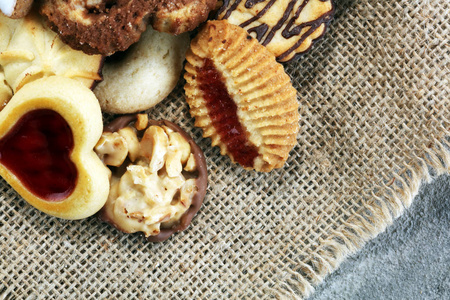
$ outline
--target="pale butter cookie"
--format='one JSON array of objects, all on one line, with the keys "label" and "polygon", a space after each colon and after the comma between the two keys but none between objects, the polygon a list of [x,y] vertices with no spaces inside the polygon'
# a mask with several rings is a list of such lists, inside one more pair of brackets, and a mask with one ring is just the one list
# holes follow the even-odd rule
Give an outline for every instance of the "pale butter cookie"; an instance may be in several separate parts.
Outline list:
[{"label": "pale butter cookie", "polygon": [[14,93],[26,84],[34,80],[44,77],[55,75],[76,79],[89,88],[93,87],[97,80],[101,80],[101,68],[103,64],[103,57],[99,55],[88,55],[80,51],[75,50],[65,44],[59,39],[58,35],[47,27],[42,17],[32,10],[25,18],[13,20],[1,15],[0,16],[0,66],[3,70],[6,81],[12,89]]},{"label": "pale butter cookie", "polygon": [[179,79],[185,57],[186,50],[189,46],[189,36],[186,34],[175,36],[165,33],[160,33],[149,27],[142,35],[140,41],[125,52],[123,57],[120,57],[117,61],[113,59],[105,63],[103,70],[103,76],[104,80],[96,87],[94,91],[98,98],[101,106],[105,112],[116,113],[132,113],[145,110],[156,105],[166,97],[172,91]]}]

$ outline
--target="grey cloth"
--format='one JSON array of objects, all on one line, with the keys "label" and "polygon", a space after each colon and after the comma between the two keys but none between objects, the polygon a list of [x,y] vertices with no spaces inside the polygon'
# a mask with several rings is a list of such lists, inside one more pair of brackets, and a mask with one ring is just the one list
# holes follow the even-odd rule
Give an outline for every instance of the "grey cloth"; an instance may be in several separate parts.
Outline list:
[{"label": "grey cloth", "polygon": [[433,183],[422,186],[411,207],[400,217],[383,233],[366,244],[362,250],[355,255],[350,257],[316,289],[310,300],[337,299],[450,299],[450,175],[445,175],[438,178]]}]

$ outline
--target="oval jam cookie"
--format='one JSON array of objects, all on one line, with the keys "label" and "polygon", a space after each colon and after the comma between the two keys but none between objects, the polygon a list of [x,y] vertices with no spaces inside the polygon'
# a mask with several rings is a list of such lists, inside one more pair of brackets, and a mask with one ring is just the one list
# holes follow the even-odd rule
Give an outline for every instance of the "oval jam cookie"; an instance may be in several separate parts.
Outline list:
[{"label": "oval jam cookie", "polygon": [[226,19],[231,23],[239,26],[245,29],[263,45],[267,47],[276,56],[278,61],[285,62],[296,58],[311,48],[312,44],[319,38],[323,36],[329,23],[334,15],[334,5],[332,0],[224,0],[223,4],[218,13],[218,19]]},{"label": "oval jam cookie", "polygon": [[298,103],[295,90],[292,85],[289,76],[285,73],[282,65],[276,62],[274,55],[254,39],[242,28],[223,21],[209,21],[193,41],[186,55],[185,75],[186,83],[185,87],[186,99],[190,107],[190,113],[195,119],[195,126],[203,128],[203,136],[211,138],[213,146],[219,146],[223,155],[227,155],[245,168],[265,172],[283,166],[290,151],[297,142],[296,137],[299,127]]},{"label": "oval jam cookie", "polygon": [[95,154],[93,149],[101,135],[103,126],[99,104],[92,91],[77,81],[62,77],[52,76],[33,81],[20,89],[0,113],[0,175],[29,203],[40,210],[54,216],[67,219],[81,219],[95,214],[105,204],[109,191],[109,171]]}]

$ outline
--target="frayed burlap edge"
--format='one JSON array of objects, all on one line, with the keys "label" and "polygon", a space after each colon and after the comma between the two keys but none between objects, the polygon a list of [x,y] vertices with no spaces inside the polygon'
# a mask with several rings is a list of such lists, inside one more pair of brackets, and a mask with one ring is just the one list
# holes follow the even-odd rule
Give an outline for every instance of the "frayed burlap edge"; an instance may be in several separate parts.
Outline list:
[{"label": "frayed burlap edge", "polygon": [[359,210],[344,223],[331,233],[331,237],[326,240],[317,250],[315,255],[311,255],[309,263],[303,263],[306,279],[302,278],[297,284],[300,284],[299,289],[307,299],[314,291],[314,287],[322,282],[326,276],[335,271],[345,259],[359,250],[369,241],[382,232],[411,205],[422,184],[431,182],[441,174],[450,174],[450,134],[446,132],[446,138],[436,143],[432,148],[424,147],[425,156],[405,168],[402,173],[393,173],[392,180],[384,184],[385,197],[382,192],[372,193],[373,199],[371,205],[367,205]]}]

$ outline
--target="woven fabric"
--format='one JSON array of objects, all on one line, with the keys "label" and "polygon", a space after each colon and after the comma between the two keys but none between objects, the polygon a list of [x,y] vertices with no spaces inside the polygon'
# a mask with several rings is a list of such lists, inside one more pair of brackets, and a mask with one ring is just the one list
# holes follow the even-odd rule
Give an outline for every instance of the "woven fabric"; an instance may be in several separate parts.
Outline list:
[{"label": "woven fabric", "polygon": [[97,298],[118,299],[130,298],[181,299],[304,298],[348,255],[360,249],[365,242],[382,231],[409,206],[421,183],[450,170],[450,131],[449,69],[450,3],[446,1],[374,1],[337,1],[336,15],[324,39],[300,60],[284,65],[299,94],[301,121],[298,142],[284,168],[265,174],[246,171],[220,155],[218,148],[210,148],[210,141],[201,138],[201,131],[195,128],[183,97],[182,80],[168,99],[149,112],[151,117],[173,120],[191,133],[204,151],[207,158],[210,185],[203,206],[188,229],[159,244],[148,243],[143,236],[123,234],[94,217],[79,221],[68,221],[50,217],[31,207],[1,179],[0,184],[0,295],[7,299],[25,298],[30,299],[46,298],[69,299]]}]

